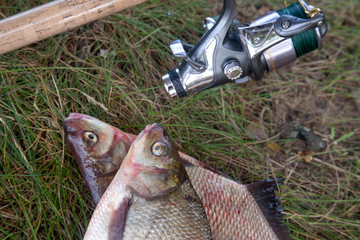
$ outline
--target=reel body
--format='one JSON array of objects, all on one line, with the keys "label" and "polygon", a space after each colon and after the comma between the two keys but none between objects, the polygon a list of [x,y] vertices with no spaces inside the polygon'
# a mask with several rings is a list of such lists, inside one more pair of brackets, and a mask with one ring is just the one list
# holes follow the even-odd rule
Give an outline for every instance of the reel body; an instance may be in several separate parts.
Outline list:
[{"label": "reel body", "polygon": [[185,44],[178,40],[171,43],[170,47],[175,57],[179,57],[183,59],[178,67],[162,77],[166,89],[171,97],[184,97],[189,94],[231,82],[242,83],[248,81],[250,77],[260,81],[265,71],[272,71],[291,63],[301,56],[316,49],[320,49],[322,37],[326,34],[327,26],[324,14],[319,9],[308,5],[302,0],[285,8],[265,15],[244,26],[238,21],[234,19],[236,14],[236,5],[235,0],[224,0],[223,10],[220,17],[207,18],[203,21],[206,32],[195,46]]}]

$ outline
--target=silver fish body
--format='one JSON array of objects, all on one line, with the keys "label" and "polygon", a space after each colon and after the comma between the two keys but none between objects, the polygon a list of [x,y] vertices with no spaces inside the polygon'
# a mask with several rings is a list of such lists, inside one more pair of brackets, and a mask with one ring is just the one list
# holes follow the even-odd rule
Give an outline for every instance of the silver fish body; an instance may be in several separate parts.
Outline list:
[{"label": "silver fish body", "polygon": [[170,239],[212,239],[211,229],[204,209],[200,200],[189,179],[175,147],[165,134],[163,128],[155,124],[145,128],[134,141],[119,170],[97,206],[89,224],[84,239]]},{"label": "silver fish body", "polygon": [[[205,209],[214,239],[225,240],[252,239],[262,240],[273,239],[289,239],[287,228],[283,223],[278,201],[275,197],[274,190],[279,182],[275,180],[268,180],[245,185],[235,181],[229,177],[194,158],[179,152],[180,157],[191,182]],[[117,170],[112,167],[105,168],[104,166],[119,166],[122,161],[121,156],[125,156],[136,136],[122,131],[95,118],[83,114],[73,113],[64,121],[64,128],[68,145],[88,186],[96,204],[109,185]],[[98,142],[90,147],[85,146],[83,134],[90,131],[98,134]]]},{"label": "silver fish body", "polygon": [[124,239],[211,239],[211,234],[207,219],[204,216],[202,203],[188,180],[187,179],[176,191],[172,192],[160,199],[156,199],[148,201],[140,197],[134,197],[129,210],[127,220],[127,224],[124,230]]}]

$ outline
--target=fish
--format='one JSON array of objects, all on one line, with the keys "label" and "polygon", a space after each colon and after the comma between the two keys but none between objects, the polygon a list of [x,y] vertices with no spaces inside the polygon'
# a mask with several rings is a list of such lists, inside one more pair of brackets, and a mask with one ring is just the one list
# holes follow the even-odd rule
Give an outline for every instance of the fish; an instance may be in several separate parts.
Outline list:
[{"label": "fish", "polygon": [[[242,184],[234,180],[225,174],[188,155],[179,151],[179,155],[185,167],[186,171],[195,190],[200,198],[206,213],[214,239],[236,240],[241,239],[290,239],[288,230],[283,221],[282,211],[279,199],[275,197],[274,189],[281,183],[281,179],[266,180],[248,184]],[[94,203],[97,204],[115,175],[136,136],[125,132],[94,117],[78,113],[72,113],[65,119],[63,124],[66,142],[89,189]],[[87,138],[90,133],[94,134],[96,138],[95,142],[91,147],[87,142],[91,141]]]},{"label": "fish", "polygon": [[133,142],[120,168],[95,209],[84,237],[85,240],[118,239],[197,239],[207,240],[212,238],[209,222],[200,199],[192,185],[182,162],[174,144],[169,137],[163,127],[155,123],[146,127]]},{"label": "fish", "polygon": [[135,139],[136,135],[126,133],[102,121],[90,116],[78,113],[71,113],[68,118],[65,119],[63,125],[66,141],[69,148],[76,161],[77,165],[89,188],[93,201],[97,204],[114,177],[127,153],[132,143]]}]

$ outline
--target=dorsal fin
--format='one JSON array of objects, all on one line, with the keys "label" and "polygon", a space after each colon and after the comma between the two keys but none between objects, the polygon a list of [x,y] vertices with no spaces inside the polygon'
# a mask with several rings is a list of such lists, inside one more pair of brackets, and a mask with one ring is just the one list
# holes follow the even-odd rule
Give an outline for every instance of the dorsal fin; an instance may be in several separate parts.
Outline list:
[{"label": "dorsal fin", "polygon": [[279,178],[280,179],[272,179],[261,181],[246,185],[248,190],[256,201],[263,214],[266,219],[279,239],[280,240],[286,240],[290,239],[288,230],[286,226],[283,221],[282,209],[280,205],[279,198],[276,198],[274,190],[277,186],[282,184],[283,179]]}]

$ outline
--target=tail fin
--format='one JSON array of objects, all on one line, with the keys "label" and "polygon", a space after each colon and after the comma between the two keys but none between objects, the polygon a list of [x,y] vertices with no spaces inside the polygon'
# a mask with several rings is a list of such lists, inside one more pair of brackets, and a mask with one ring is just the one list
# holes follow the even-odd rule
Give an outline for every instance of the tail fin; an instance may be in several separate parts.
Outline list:
[{"label": "tail fin", "polygon": [[282,209],[280,205],[279,198],[276,198],[275,195],[274,190],[277,186],[282,184],[283,179],[280,178],[276,180],[272,179],[261,181],[246,185],[246,187],[258,204],[264,216],[265,217],[275,233],[280,240],[290,239],[288,230],[286,226],[283,221]]}]

